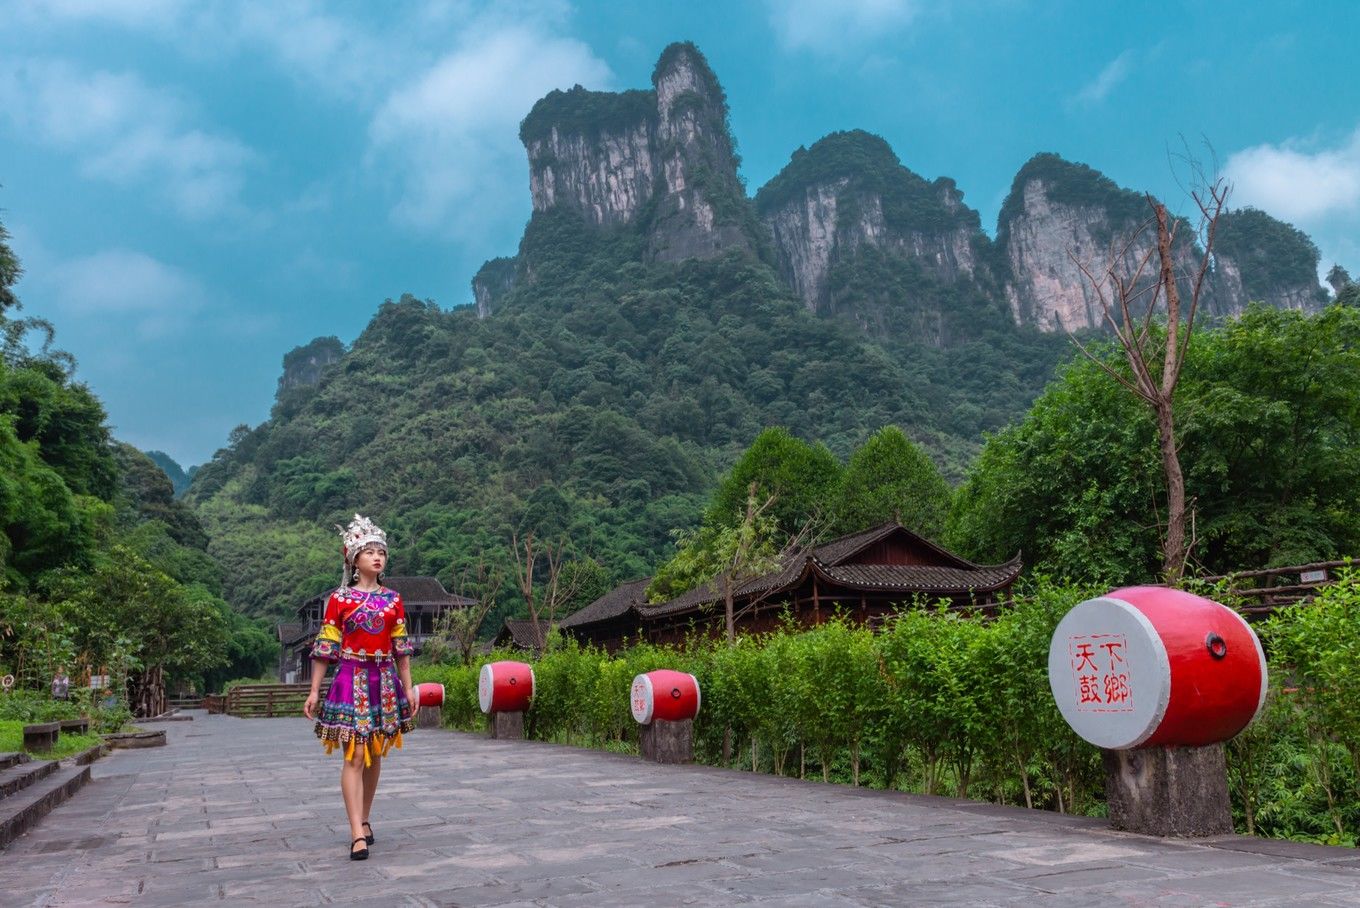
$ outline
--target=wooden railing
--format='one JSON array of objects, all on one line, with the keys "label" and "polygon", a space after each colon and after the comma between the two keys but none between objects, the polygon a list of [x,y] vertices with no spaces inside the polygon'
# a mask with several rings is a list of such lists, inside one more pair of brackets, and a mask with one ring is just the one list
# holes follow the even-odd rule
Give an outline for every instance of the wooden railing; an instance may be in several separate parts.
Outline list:
[{"label": "wooden railing", "polygon": [[230,690],[226,696],[226,713],[238,717],[268,717],[301,716],[303,705],[310,691],[310,684],[273,684],[241,685]]},{"label": "wooden railing", "polygon": [[1229,584],[1228,595],[1250,600],[1243,608],[1244,612],[1265,614],[1279,607],[1297,604],[1309,599],[1320,589],[1335,581],[1338,569],[1355,564],[1351,559],[1239,572],[1203,578],[1212,583],[1227,580]]}]

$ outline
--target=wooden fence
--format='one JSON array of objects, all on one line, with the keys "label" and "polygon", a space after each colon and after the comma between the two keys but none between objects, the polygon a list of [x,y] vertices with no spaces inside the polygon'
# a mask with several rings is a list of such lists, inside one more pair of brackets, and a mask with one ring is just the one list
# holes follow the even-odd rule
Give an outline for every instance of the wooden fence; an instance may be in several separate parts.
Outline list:
[{"label": "wooden fence", "polygon": [[1229,580],[1229,594],[1249,600],[1242,610],[1250,614],[1267,614],[1277,608],[1297,604],[1308,600],[1321,588],[1336,581],[1338,569],[1354,564],[1350,559],[1239,572],[1227,575],[1202,578],[1210,582]]},{"label": "wooden fence", "polygon": [[237,686],[226,694],[226,713],[238,717],[268,717],[301,716],[304,703],[310,691],[310,684],[259,684]]}]

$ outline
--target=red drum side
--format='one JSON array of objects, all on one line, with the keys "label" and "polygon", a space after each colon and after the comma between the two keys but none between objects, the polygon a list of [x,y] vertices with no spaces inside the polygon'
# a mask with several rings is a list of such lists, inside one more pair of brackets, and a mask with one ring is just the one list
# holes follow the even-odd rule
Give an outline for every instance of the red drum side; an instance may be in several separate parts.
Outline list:
[{"label": "red drum side", "polygon": [[534,674],[531,666],[526,663],[507,660],[484,664],[479,677],[479,705],[483,713],[524,711],[528,709],[534,690]]},{"label": "red drum side", "polygon": [[658,670],[636,676],[633,681],[630,703],[633,716],[639,724],[649,724],[656,720],[679,721],[696,717],[701,705],[701,691],[697,680],[693,675],[671,670]]},{"label": "red drum side", "polygon": [[418,703],[421,708],[430,707],[441,707],[444,701],[445,689],[443,684],[428,682],[414,685],[411,699]]},{"label": "red drum side", "polygon": [[1254,631],[1238,613],[1216,602],[1186,592],[1160,587],[1145,586],[1119,589],[1108,596],[1128,602],[1149,618],[1161,638],[1170,664],[1170,700],[1162,721],[1142,745],[1199,746],[1230,740],[1253,720],[1263,706],[1269,684],[1264,652]]}]

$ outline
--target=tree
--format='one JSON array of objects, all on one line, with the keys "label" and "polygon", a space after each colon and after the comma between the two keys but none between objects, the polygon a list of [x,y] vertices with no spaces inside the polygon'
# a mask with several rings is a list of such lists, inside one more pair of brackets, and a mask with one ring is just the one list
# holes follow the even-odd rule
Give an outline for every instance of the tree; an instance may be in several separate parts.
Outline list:
[{"label": "tree", "polygon": [[10,235],[1,222],[0,225],[0,318],[7,309],[16,308],[19,304],[17,298],[14,294],[12,288],[22,274],[22,269],[18,259],[12,251],[8,243]]},{"label": "tree", "polygon": [[705,517],[705,525],[733,526],[743,521],[744,509],[754,484],[754,494],[764,503],[769,501],[769,513],[779,529],[789,536],[796,535],[808,522],[819,523],[827,519],[842,473],[842,466],[823,444],[810,444],[795,437],[784,427],[771,427],[761,432],[716,489]]},{"label": "tree", "polygon": [[929,456],[896,426],[888,426],[879,430],[853,453],[842,477],[840,491],[833,510],[835,531],[842,534],[855,532],[894,519],[912,531],[932,539],[939,537],[947,517],[951,493],[949,486]]},{"label": "tree", "polygon": [[[1107,374],[1152,410],[1165,485],[1166,522],[1162,542],[1162,573],[1167,582],[1174,583],[1180,578],[1195,540],[1186,538],[1186,498],[1176,432],[1174,399],[1186,352],[1189,348],[1212,259],[1215,232],[1230,190],[1220,178],[1191,193],[1201,217],[1197,232],[1203,251],[1189,287],[1189,307],[1183,312],[1176,265],[1176,240],[1184,221],[1172,219],[1164,205],[1149,194],[1145,197],[1153,215],[1116,247],[1113,242],[1105,264],[1097,273],[1081,262],[1076,262],[1098,296],[1104,318],[1114,334],[1133,375],[1122,374],[1078,344]],[[1143,277],[1155,254],[1156,277],[1149,283]],[[1164,330],[1154,330],[1153,319],[1164,309]],[[1155,229],[1155,245],[1144,242],[1148,229]],[[1145,306],[1141,317],[1135,314]]]},{"label": "tree", "polygon": [[[1256,307],[1222,327],[1198,332],[1176,394],[1188,499],[1195,501],[1198,566],[1211,573],[1337,558],[1360,551],[1360,517],[1352,501],[1360,472],[1360,309],[1335,305],[1316,315]],[[1103,367],[1083,357],[1070,364],[1019,424],[990,438],[953,502],[946,539],[951,548],[982,560],[1001,560],[1021,549],[1029,566],[1070,579],[1100,583],[1146,582],[1156,576],[1160,563],[1157,512],[1163,485],[1151,410],[1109,378]],[[1099,354],[1109,368],[1128,369],[1121,350],[1111,344]]]},{"label": "tree", "polygon": [[[556,543],[539,541],[532,531],[521,537],[516,533],[511,534],[516,584],[526,604],[532,626],[535,649],[541,653],[547,645],[543,624],[551,630],[561,606],[574,598],[577,586],[584,577],[581,573],[564,571],[570,544],[564,539]],[[546,579],[539,588],[536,576],[546,571]]]}]

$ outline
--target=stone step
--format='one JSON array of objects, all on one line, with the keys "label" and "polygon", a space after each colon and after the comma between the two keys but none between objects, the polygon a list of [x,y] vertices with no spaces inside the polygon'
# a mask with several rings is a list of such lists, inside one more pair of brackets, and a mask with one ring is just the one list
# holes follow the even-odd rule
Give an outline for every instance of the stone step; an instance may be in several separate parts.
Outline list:
[{"label": "stone step", "polygon": [[86,765],[60,768],[35,784],[23,789],[15,795],[0,801],[0,849],[4,848],[30,828],[55,807],[70,797],[90,780],[90,767]]},{"label": "stone step", "polygon": [[5,752],[0,754],[0,770],[8,769],[19,764],[29,762],[31,758],[26,752]]},{"label": "stone step", "polygon": [[34,761],[21,763],[0,771],[0,799],[6,799],[49,776],[59,768],[59,761]]}]

